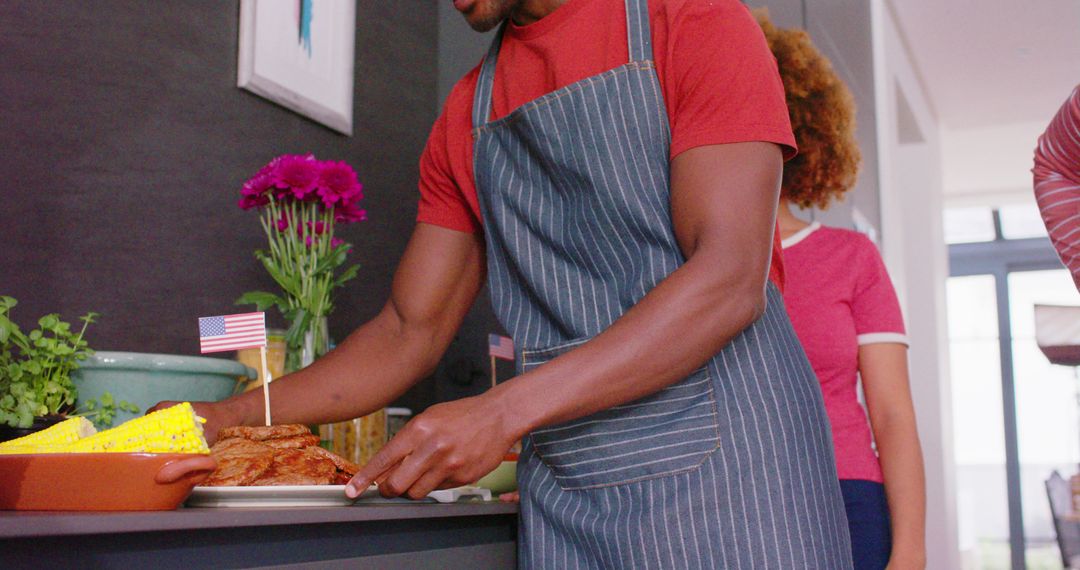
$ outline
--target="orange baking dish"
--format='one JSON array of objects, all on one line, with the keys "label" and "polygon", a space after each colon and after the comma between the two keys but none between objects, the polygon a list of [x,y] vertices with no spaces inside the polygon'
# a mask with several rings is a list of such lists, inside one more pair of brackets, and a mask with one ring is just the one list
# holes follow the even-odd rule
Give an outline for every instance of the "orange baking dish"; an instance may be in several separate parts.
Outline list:
[{"label": "orange baking dish", "polygon": [[147,511],[175,509],[188,497],[193,487],[203,481],[216,467],[216,462],[209,455],[184,453],[59,453],[55,454],[22,454],[0,455],[0,510],[97,511]]}]

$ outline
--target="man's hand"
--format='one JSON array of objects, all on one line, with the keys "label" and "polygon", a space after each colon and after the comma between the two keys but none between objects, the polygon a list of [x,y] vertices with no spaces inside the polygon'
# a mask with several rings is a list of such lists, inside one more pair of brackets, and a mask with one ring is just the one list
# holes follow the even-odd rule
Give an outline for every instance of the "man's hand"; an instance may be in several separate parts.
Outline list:
[{"label": "man's hand", "polygon": [[[218,433],[221,428],[240,424],[232,417],[221,403],[209,402],[191,402],[196,414],[207,420],[203,427],[204,437],[211,446],[217,439]],[[147,410],[147,414],[181,403],[177,401],[162,401]]]},{"label": "man's hand", "polygon": [[473,483],[497,467],[520,434],[515,432],[506,409],[496,405],[495,399],[483,395],[432,406],[408,423],[349,483],[345,493],[351,498],[356,497],[373,482],[378,482],[380,493],[386,497],[404,496],[419,500],[435,489],[451,488]]}]

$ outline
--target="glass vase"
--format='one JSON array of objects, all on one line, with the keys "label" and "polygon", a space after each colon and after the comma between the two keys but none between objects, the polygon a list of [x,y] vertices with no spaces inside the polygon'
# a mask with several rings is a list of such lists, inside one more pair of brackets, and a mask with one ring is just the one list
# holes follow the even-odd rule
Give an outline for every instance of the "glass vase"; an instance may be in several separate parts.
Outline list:
[{"label": "glass vase", "polygon": [[286,360],[285,365],[286,373],[291,373],[306,367],[328,352],[330,347],[327,320],[325,316],[313,318],[304,334],[303,339],[299,346],[288,346],[286,350]]}]

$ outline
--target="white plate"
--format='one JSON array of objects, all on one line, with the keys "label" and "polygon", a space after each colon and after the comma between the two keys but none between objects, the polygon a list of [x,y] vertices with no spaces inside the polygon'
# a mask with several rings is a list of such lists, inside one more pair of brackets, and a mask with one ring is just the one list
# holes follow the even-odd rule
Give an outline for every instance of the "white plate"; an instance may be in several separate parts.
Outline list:
[{"label": "white plate", "polygon": [[[342,506],[352,505],[357,499],[350,499],[345,494],[345,485],[300,485],[298,486],[255,486],[215,487],[195,486],[185,504],[189,507],[297,507]],[[360,498],[372,498],[379,497],[376,486],[372,486],[362,494]]]},{"label": "white plate", "polygon": [[[386,499],[379,495],[377,488],[373,484],[356,499],[350,499],[344,494],[345,485],[306,485],[304,486],[277,486],[195,487],[185,503],[189,507],[306,507],[347,506],[355,504],[389,502],[415,502],[408,499]],[[486,501],[491,500],[491,492],[487,489],[468,486],[451,489],[434,491],[428,495],[428,499],[443,503],[455,502],[461,498],[475,496]]]}]

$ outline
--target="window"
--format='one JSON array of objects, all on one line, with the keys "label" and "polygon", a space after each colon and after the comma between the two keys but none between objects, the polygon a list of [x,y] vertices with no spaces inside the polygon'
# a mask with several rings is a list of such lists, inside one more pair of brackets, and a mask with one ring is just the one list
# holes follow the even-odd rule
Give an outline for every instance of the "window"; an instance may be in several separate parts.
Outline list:
[{"label": "window", "polygon": [[[1045,479],[1056,469],[1066,478],[1076,472],[1080,454],[1078,399],[1080,379],[1075,369],[1050,364],[1035,343],[1034,304],[1080,305],[1080,295],[1049,243],[1037,212],[1011,207],[990,211],[995,234],[991,239],[950,244],[950,276],[947,289],[959,529],[965,569],[991,569],[1060,568],[1060,560],[1044,485]],[[1005,239],[1035,233],[1038,226],[1039,238]],[[985,224],[985,213],[969,217]]]},{"label": "window", "polygon": [[992,209],[988,207],[967,207],[965,208],[951,208],[944,210],[944,227],[946,243],[952,244],[994,241],[996,234]]},{"label": "window", "polygon": [[1003,206],[998,210],[1000,218],[1002,237],[1006,239],[1017,239],[1043,237],[1047,236],[1047,231],[1037,206],[1035,203],[1025,203]]}]

